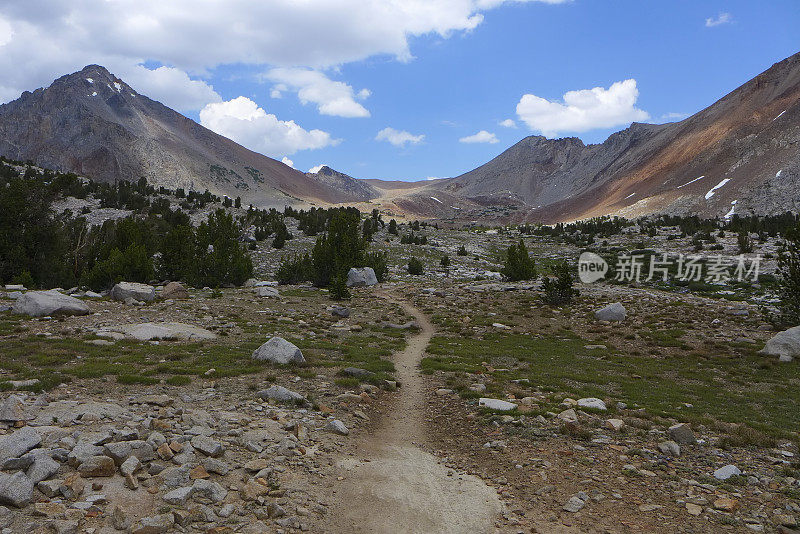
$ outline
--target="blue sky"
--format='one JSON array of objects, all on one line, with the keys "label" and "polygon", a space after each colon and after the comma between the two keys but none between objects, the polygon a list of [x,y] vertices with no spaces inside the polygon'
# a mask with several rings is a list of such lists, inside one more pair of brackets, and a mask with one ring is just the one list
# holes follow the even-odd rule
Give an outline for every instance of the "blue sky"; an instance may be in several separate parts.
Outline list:
[{"label": "blue sky", "polygon": [[[158,18],[158,3],[140,2],[156,20],[143,25],[132,0],[118,0],[127,11],[90,14],[96,29],[104,16],[125,20],[115,39],[98,36],[91,42],[71,42],[66,31],[60,34],[58,17],[39,28],[71,52],[60,61],[23,48],[25,13],[35,9],[30,3],[11,1],[0,9],[0,56],[30,62],[29,73],[0,83],[0,101],[14,98],[20,90],[48,84],[51,79],[89,63],[104,63],[139,91],[159,99],[217,131],[277,159],[287,156],[298,170],[324,164],[357,177],[410,180],[458,175],[482,164],[527,135],[544,132],[548,137],[578,136],[588,143],[600,142],[632,121],[665,122],[695,113],[781,59],[800,51],[800,7],[795,0],[760,2],[730,1],[574,1],[430,0],[429,4],[412,1],[400,16],[379,0],[340,0],[314,6],[316,0],[305,4],[314,12],[302,13],[296,8],[259,7],[242,0],[209,8],[208,21],[185,2],[188,21]],[[578,110],[566,110],[562,99],[567,91],[577,91]],[[215,20],[224,27],[217,43],[208,30]],[[80,10],[84,0],[64,10],[64,19]],[[365,20],[354,20],[357,6],[365,6]],[[476,141],[496,141],[466,143],[459,140],[481,132]],[[596,103],[586,90],[602,87]],[[281,27],[258,23],[279,17]],[[498,124],[512,118],[514,128]],[[332,3],[342,11],[326,12]],[[603,95],[620,100],[605,103]],[[167,32],[188,36],[179,40]],[[375,136],[390,127],[380,141]],[[523,95],[532,95],[522,107]],[[134,44],[147,39],[149,46]]]}]

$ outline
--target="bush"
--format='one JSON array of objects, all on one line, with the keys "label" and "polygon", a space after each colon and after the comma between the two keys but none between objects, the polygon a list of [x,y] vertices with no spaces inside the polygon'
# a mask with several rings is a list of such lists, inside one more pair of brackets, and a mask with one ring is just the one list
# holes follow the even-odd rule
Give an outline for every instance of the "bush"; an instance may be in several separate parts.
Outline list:
[{"label": "bush", "polygon": [[389,234],[398,235],[398,232],[397,223],[395,219],[391,219],[389,223],[388,232]]},{"label": "bush", "polygon": [[738,246],[740,254],[747,254],[752,253],[754,249],[752,241],[749,236],[748,232],[740,232],[737,238]]},{"label": "bush", "polygon": [[424,273],[424,269],[423,263],[419,259],[415,257],[411,257],[408,263],[407,269],[409,274],[414,275],[420,275]]},{"label": "bush", "polygon": [[457,255],[460,256],[468,256],[468,252],[465,247],[464,245],[461,245],[457,251]]},{"label": "bush", "polygon": [[511,245],[508,250],[505,264],[501,271],[504,276],[511,281],[531,280],[536,278],[537,274],[533,260],[529,256],[528,251],[522,239],[517,245]]},{"label": "bush", "polygon": [[384,252],[375,252],[371,253],[366,253],[364,257],[363,267],[370,267],[374,270],[376,277],[379,282],[384,282],[386,279],[388,271],[387,254]]},{"label": "bush", "polygon": [[206,222],[201,223],[196,232],[197,237],[196,246],[197,255],[194,269],[189,279],[190,283],[197,287],[209,286],[216,287],[227,284],[239,285],[252,276],[253,269],[252,261],[244,246],[239,242],[239,230],[231,214],[221,209],[210,214]]},{"label": "bush", "polygon": [[449,256],[445,255],[441,258],[440,263],[441,267],[445,268],[449,267],[451,262]]},{"label": "bush", "polygon": [[295,256],[282,262],[279,267],[276,274],[277,280],[280,284],[297,284],[301,282],[312,280],[314,276],[313,266],[311,258],[308,254],[301,256]]},{"label": "bush", "polygon": [[544,293],[543,298],[544,302],[550,305],[558,306],[570,303],[579,294],[578,290],[573,288],[573,282],[572,271],[568,263],[565,261],[556,265],[551,269],[556,278],[544,277],[542,284],[542,288]]},{"label": "bush", "polygon": [[351,295],[346,284],[347,278],[346,273],[340,272],[335,275],[331,282],[329,291],[332,299],[337,300],[349,299]]},{"label": "bush", "polygon": [[779,314],[771,319],[778,327],[791,327],[800,325],[800,225],[787,231],[778,253],[778,294],[779,302],[777,306],[779,310]]}]

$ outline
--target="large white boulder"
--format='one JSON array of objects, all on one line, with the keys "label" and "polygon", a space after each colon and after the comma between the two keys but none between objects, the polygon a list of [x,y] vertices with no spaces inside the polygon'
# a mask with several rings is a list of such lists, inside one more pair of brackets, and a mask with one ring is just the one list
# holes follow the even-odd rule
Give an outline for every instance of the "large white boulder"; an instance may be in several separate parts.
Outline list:
[{"label": "large white boulder", "polygon": [[479,398],[479,406],[487,408],[493,410],[504,411],[508,411],[513,410],[517,408],[517,404],[502,400],[498,399],[488,398]]},{"label": "large white boulder", "polygon": [[21,295],[14,303],[12,310],[15,313],[36,317],[62,315],[85,315],[91,313],[90,308],[82,301],[78,299],[58,292],[54,290],[47,291],[30,291]]},{"label": "large white boulder", "polygon": [[625,320],[627,315],[625,308],[621,303],[617,302],[595,311],[594,315],[597,320],[606,321],[614,321],[619,322]]},{"label": "large white boulder", "polygon": [[378,283],[374,270],[369,267],[364,267],[362,268],[351,268],[348,273],[347,286],[351,287],[372,286]]},{"label": "large white boulder", "polygon": [[101,335],[106,332],[116,332],[130,338],[142,341],[167,340],[189,341],[194,342],[208,340],[216,338],[216,335],[210,331],[196,326],[183,323],[174,322],[156,323],[149,322],[147,323],[141,323],[120,325],[106,328],[97,335]]},{"label": "large white boulder", "polygon": [[768,341],[765,346],[760,352],[760,354],[779,357],[779,361],[788,362],[796,357],[800,357],[800,326],[797,326],[781,332],[777,334]]},{"label": "large white boulder", "polygon": [[124,301],[129,298],[139,301],[149,302],[155,300],[155,289],[153,286],[146,284],[130,282],[120,282],[112,288],[110,295],[113,300]]},{"label": "large white boulder", "polygon": [[267,361],[282,364],[300,364],[305,362],[302,352],[298,347],[282,338],[273,336],[270,340],[263,344],[253,352],[252,358],[259,361]]}]

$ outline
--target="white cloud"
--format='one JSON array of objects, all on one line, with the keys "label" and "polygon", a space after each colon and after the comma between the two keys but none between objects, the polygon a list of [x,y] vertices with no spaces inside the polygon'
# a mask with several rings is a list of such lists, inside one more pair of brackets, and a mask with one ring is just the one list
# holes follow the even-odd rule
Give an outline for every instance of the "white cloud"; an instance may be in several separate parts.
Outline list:
[{"label": "white cloud", "polygon": [[352,87],[344,82],[334,81],[321,72],[304,68],[275,68],[266,73],[265,78],[278,83],[273,89],[281,92],[290,89],[295,90],[300,100],[304,105],[308,103],[316,104],[319,112],[324,115],[344,117],[370,117],[370,112],[354,99],[365,99],[371,94],[369,90],[363,89],[356,95]]},{"label": "white cloud", "polygon": [[563,102],[550,101],[532,94],[525,94],[517,105],[516,110],[518,116],[532,130],[541,132],[545,136],[552,137],[564,132],[583,132],[598,128],[607,128],[649,119],[649,113],[635,107],[638,94],[636,80],[629,79],[624,81],[616,82],[607,89],[596,87],[592,89],[569,91],[563,95]]},{"label": "white cloud", "polygon": [[[483,12],[503,4],[520,3],[530,0],[306,0],[302,1],[224,0],[120,0],[108,1],[86,0],[3,0],[0,4],[1,42],[5,41],[0,58],[3,85],[2,96],[47,85],[58,76],[79,70],[90,63],[102,64],[118,74],[150,61],[179,69],[195,79],[204,77],[218,66],[235,64],[251,66],[329,68],[379,55],[388,55],[403,61],[412,59],[409,42],[415,37],[434,34],[443,38],[476,28],[483,20]],[[551,4],[555,0],[540,0]],[[350,103],[349,112],[356,108]]]},{"label": "white cloud", "polygon": [[678,121],[683,119],[689,116],[689,113],[673,112],[669,112],[661,115],[660,119],[667,121]]},{"label": "white cloud", "polygon": [[308,173],[313,174],[315,174],[319,172],[325,165],[324,164],[320,164],[315,166],[314,166],[308,170]]},{"label": "white cloud", "polygon": [[115,73],[139,92],[172,108],[182,111],[200,110],[210,103],[223,101],[220,95],[216,93],[212,86],[201,80],[193,80],[184,72],[175,68],[162,66],[153,70],[148,69],[141,65],[137,65],[128,70]]},{"label": "white cloud", "polygon": [[338,144],[339,140],[332,139],[329,133],[317,129],[305,130],[293,121],[281,121],[273,114],[268,114],[254,102],[246,97],[241,96],[232,100],[209,104],[200,111],[201,124],[215,132],[231,139],[252,150],[274,157],[289,155],[301,150],[316,149]]},{"label": "white cloud", "polygon": [[284,156],[281,160],[282,163],[290,167],[294,168],[294,162],[290,159],[288,157]]},{"label": "white cloud", "polygon": [[509,118],[498,122],[499,125],[508,128],[517,128],[517,124],[514,120]]},{"label": "white cloud", "polygon": [[496,135],[485,130],[482,130],[472,135],[460,138],[458,142],[471,144],[480,143],[485,143],[494,144],[499,142],[499,141]]},{"label": "white cloud", "polygon": [[731,14],[726,12],[722,12],[717,15],[717,17],[710,17],[705,20],[705,27],[713,27],[725,24],[733,23],[733,18]]},{"label": "white cloud", "polygon": [[410,133],[406,131],[399,131],[390,127],[386,127],[376,135],[375,139],[379,141],[386,141],[395,146],[404,147],[408,144],[419,144],[424,140],[425,136],[424,134],[416,135]]},{"label": "white cloud", "polygon": [[2,18],[0,18],[0,46],[4,46],[6,44],[10,42],[14,34],[13,28],[10,23]]}]

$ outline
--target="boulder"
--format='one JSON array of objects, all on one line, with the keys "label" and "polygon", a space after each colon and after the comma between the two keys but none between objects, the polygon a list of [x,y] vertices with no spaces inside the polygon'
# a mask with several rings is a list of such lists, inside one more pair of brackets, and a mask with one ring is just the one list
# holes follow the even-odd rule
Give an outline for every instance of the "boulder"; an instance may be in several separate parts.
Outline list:
[{"label": "boulder", "polygon": [[152,285],[129,282],[120,282],[113,287],[110,293],[111,299],[118,301],[124,301],[128,299],[132,299],[137,301],[150,302],[155,299],[155,289]]},{"label": "boulder", "polygon": [[216,335],[212,332],[203,328],[188,324],[175,322],[159,323],[152,323],[148,322],[115,326],[106,328],[105,331],[110,332],[116,332],[130,338],[142,341],[167,340],[173,340],[189,342],[194,342],[215,339]]},{"label": "boulder", "polygon": [[113,459],[107,456],[101,455],[96,455],[90,457],[85,460],[78,466],[77,470],[84,478],[91,477],[109,477],[114,475],[116,471],[116,466]]},{"label": "boulder", "polygon": [[597,320],[605,321],[620,322],[625,320],[627,316],[626,310],[621,303],[617,302],[595,311],[594,315]]},{"label": "boulder", "polygon": [[348,273],[347,281],[346,283],[348,287],[354,287],[371,286],[378,283],[374,270],[369,267],[364,267],[362,268],[351,268]]},{"label": "boulder", "polygon": [[581,408],[596,409],[596,410],[605,411],[607,410],[606,404],[601,399],[597,398],[582,398],[577,401],[577,406]]},{"label": "boulder", "polygon": [[800,326],[797,326],[781,332],[769,339],[764,348],[760,352],[760,354],[771,356],[777,356],[781,362],[789,362],[796,357],[800,357]]},{"label": "boulder", "polygon": [[78,299],[58,292],[54,290],[47,291],[31,291],[21,295],[14,303],[12,310],[15,313],[35,317],[65,315],[85,315],[91,313],[90,308],[85,303]]},{"label": "boulder", "polygon": [[282,338],[273,336],[270,340],[263,344],[253,352],[252,358],[259,361],[267,361],[280,364],[297,364],[306,363],[301,351],[298,347]]},{"label": "boulder", "polygon": [[688,424],[684,423],[680,423],[669,427],[669,435],[672,440],[679,444],[691,444],[696,443],[696,437]]},{"label": "boulder", "polygon": [[255,288],[255,292],[258,297],[273,298],[279,298],[280,294],[278,290],[274,287],[268,286],[258,286]]},{"label": "boulder", "polygon": [[716,479],[721,480],[726,480],[733,476],[741,475],[742,473],[739,468],[734,465],[730,464],[718,469],[714,471],[713,475]]},{"label": "boulder", "polygon": [[0,404],[0,421],[7,422],[26,421],[34,418],[29,415],[23,397],[16,395],[12,395]]},{"label": "boulder", "polygon": [[517,404],[497,399],[489,398],[479,398],[479,406],[487,408],[493,410],[504,411],[508,411],[513,410],[517,408]]},{"label": "boulder", "polygon": [[11,434],[0,437],[0,464],[11,458],[18,458],[40,444],[42,439],[39,432],[30,427],[24,427],[16,431]]},{"label": "boulder", "polygon": [[179,300],[189,299],[190,297],[188,290],[181,284],[173,281],[168,283],[163,289],[161,294],[162,298],[167,299],[181,299]]},{"label": "boulder", "polygon": [[349,434],[349,429],[345,426],[343,422],[337,419],[333,419],[328,422],[325,426],[325,430],[332,433],[345,436]]}]

